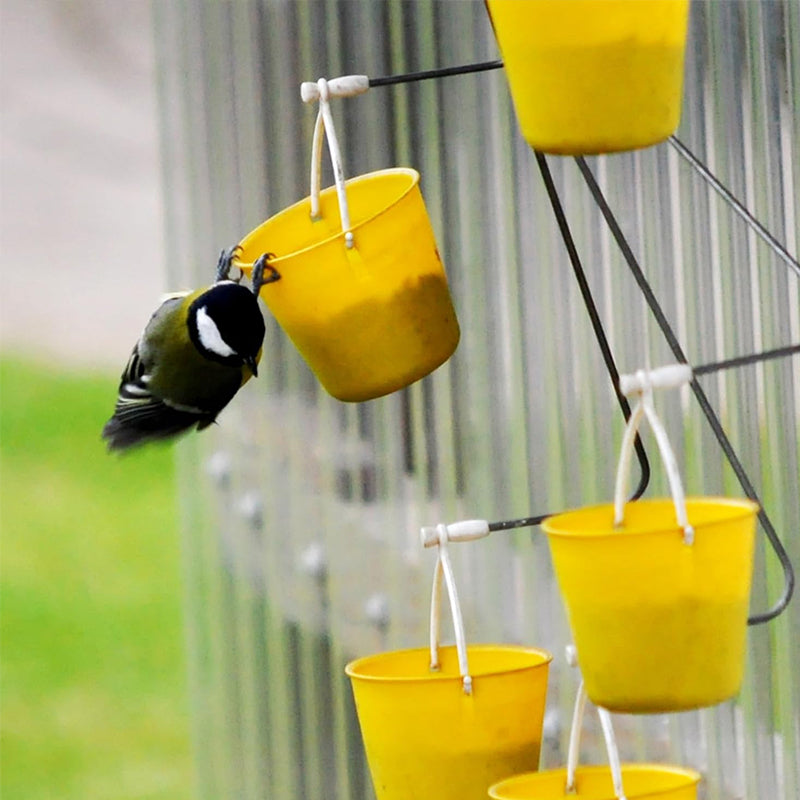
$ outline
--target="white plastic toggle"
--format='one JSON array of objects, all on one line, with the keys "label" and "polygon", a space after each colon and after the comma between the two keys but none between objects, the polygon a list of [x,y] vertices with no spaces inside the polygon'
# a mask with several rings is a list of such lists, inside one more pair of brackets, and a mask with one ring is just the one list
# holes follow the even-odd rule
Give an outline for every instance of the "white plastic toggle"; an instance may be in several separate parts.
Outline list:
[{"label": "white plastic toggle", "polygon": [[428,548],[441,544],[443,536],[446,541],[452,541],[457,542],[470,541],[486,537],[490,534],[489,523],[485,520],[464,520],[447,525],[427,526],[421,528],[420,536],[423,547]]},{"label": "white plastic toggle", "polygon": [[[367,75],[349,75],[327,80],[328,97],[348,97],[366,93],[369,89],[369,79]],[[320,88],[317,82],[302,82],[301,87],[301,98],[303,102],[309,104],[317,101],[321,98]]]},{"label": "white plastic toggle", "polygon": [[565,654],[566,662],[569,666],[574,668],[578,666],[578,659],[577,650],[574,644],[570,644],[565,646]]},{"label": "white plastic toggle", "polygon": [[691,366],[687,364],[671,364],[651,370],[638,370],[635,374],[621,375],[619,381],[620,392],[626,396],[633,394],[641,393],[656,389],[676,388],[687,384],[691,382],[693,375]]}]

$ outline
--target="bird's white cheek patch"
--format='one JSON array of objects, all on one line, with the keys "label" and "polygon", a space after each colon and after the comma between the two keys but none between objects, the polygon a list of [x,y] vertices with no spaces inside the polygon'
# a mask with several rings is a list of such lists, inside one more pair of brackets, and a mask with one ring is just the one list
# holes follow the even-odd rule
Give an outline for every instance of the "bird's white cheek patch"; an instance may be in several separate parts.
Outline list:
[{"label": "bird's white cheek patch", "polygon": [[208,314],[204,305],[197,310],[196,318],[199,340],[203,347],[212,352],[222,357],[227,357],[237,354],[223,339],[215,322]]}]

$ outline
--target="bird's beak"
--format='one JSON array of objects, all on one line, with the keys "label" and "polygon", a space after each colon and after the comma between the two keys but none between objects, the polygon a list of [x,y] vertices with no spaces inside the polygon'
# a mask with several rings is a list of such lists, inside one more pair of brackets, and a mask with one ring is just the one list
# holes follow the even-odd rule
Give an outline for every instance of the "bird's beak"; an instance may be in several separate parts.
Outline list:
[{"label": "bird's beak", "polygon": [[254,356],[249,356],[244,359],[245,363],[252,373],[255,378],[258,374],[257,369],[257,358]]}]

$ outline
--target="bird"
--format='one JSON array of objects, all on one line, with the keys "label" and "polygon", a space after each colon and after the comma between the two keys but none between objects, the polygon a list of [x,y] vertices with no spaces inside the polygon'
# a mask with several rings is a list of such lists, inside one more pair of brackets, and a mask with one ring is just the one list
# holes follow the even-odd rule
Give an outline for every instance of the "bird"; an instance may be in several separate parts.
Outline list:
[{"label": "bird", "polygon": [[251,290],[229,276],[232,260],[240,250],[238,245],[220,252],[215,283],[202,289],[167,294],[154,312],[133,349],[121,377],[114,412],[103,428],[102,434],[109,451],[123,451],[153,441],[171,439],[194,427],[199,431],[207,428],[250,378],[257,375],[266,327],[257,300],[261,286],[279,279],[281,275],[268,263],[273,254],[264,254],[254,263]]}]

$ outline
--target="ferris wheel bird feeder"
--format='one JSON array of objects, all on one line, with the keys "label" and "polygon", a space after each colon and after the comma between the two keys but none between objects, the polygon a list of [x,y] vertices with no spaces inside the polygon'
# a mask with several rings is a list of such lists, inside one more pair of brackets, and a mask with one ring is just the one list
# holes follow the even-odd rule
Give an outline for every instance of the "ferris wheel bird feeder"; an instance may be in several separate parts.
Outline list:
[{"label": "ferris wheel bird feeder", "polygon": [[[658,713],[709,706],[736,695],[742,680],[754,541],[757,501],[713,497],[685,497],[675,457],[653,406],[653,389],[682,386],[693,380],[687,363],[619,378],[590,293],[583,296],[627,422],[612,504],[500,523],[473,520],[421,529],[424,547],[439,547],[431,599],[430,647],[368,655],[347,665],[377,800],[405,800],[409,797],[512,800],[560,800],[565,797],[695,800],[699,774],[679,767],[645,764],[620,766],[608,711]],[[615,222],[580,155],[645,147],[672,137],[679,121],[688,0],[654,0],[646,5],[617,0],[577,0],[573,2],[486,0],[503,60],[377,79],[356,75],[302,84],[303,102],[320,104],[313,139],[310,196],[267,220],[239,243],[237,265],[248,274],[257,266],[270,270],[261,296],[329,393],[344,401],[361,401],[387,394],[418,380],[448,359],[458,345],[459,329],[416,171],[396,167],[345,180],[329,100],[359,94],[374,86],[505,67],[523,136],[532,145],[579,283],[586,282],[543,153],[573,154],[616,239]],[[547,536],[584,676],[577,699],[567,769],[537,773],[550,653],[512,645],[467,645],[447,544],[487,536],[491,531],[541,523]],[[634,448],[643,469],[635,499],[646,489],[650,469],[637,433],[642,420],[648,419],[666,468],[671,498],[625,502],[625,492]],[[577,767],[578,736],[587,695],[598,706],[609,755],[609,767]],[[439,646],[441,582],[447,585],[456,646]],[[320,190],[323,137],[327,136],[336,185]],[[794,578],[789,564],[783,601],[755,622],[773,618],[788,603]],[[739,360],[778,357],[798,348],[793,346]],[[625,396],[639,399],[632,411]]]},{"label": "ferris wheel bird feeder", "polygon": [[[419,185],[420,173],[408,168],[385,169],[345,180],[329,100],[334,94],[349,95],[360,91],[352,82],[319,80],[316,84],[303,84],[303,99],[320,104],[312,144],[311,195],[270,218],[242,240],[236,265],[249,275],[257,257],[268,250],[275,254],[268,264],[282,276],[264,287],[260,295],[329,394],[343,401],[364,401],[388,394],[417,381],[445,362],[456,349],[460,334],[444,269]],[[327,136],[336,185],[320,191],[323,136]]]},{"label": "ferris wheel bird feeder", "polygon": [[[423,545],[438,547],[431,599],[430,647],[374,654],[352,661],[347,666],[377,800],[407,800],[412,797],[442,800],[484,800],[489,786],[507,775],[538,769],[548,675],[551,654],[540,649],[511,645],[467,645],[455,582],[447,550],[448,541],[468,540],[488,535],[488,529],[461,525],[461,535],[451,536],[445,524],[423,531]],[[439,646],[441,584],[443,579],[448,593],[457,645]]]},{"label": "ferris wheel bird feeder", "polygon": [[533,148],[546,153],[575,155],[606,153],[645,147],[659,142],[674,133],[680,121],[684,56],[687,34],[688,0],[650,0],[646,3],[627,0],[527,0],[485,0],[498,43],[522,135]]}]

